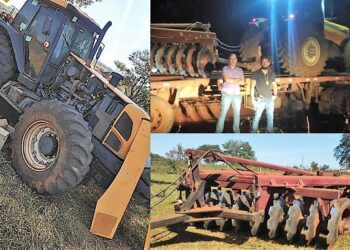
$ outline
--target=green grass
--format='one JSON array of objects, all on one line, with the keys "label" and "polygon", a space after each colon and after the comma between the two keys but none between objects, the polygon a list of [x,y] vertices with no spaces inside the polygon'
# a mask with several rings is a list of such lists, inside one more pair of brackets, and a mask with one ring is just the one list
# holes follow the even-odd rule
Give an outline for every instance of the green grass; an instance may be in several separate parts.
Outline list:
[{"label": "green grass", "polygon": [[[151,192],[153,195],[159,192],[169,185],[172,181],[178,177],[178,175],[176,174],[158,174],[152,173],[151,178]],[[151,217],[153,217],[165,214],[169,214],[174,212],[174,206],[173,202],[177,200],[178,196],[178,191],[175,191],[172,195],[163,202],[151,209]],[[160,201],[163,197],[155,197],[155,198],[151,200],[151,206],[152,206]],[[170,190],[174,189],[172,188],[165,192],[168,194]]]},{"label": "green grass", "polygon": [[[300,249],[314,249],[315,246],[306,247],[306,242],[303,236],[297,241],[293,243],[290,243],[286,241],[285,237],[281,237],[274,240],[269,240],[266,234],[258,237],[252,237],[248,231],[237,232],[232,229],[224,232],[219,231],[219,229],[207,230],[203,228],[199,228],[192,226],[188,226],[187,228],[179,226],[177,231],[163,227],[152,230],[152,249],[170,249],[174,250],[195,249],[201,250],[206,249],[214,250],[229,249],[265,249],[269,250]],[[151,190],[152,194],[155,194],[171,183],[178,175],[174,174],[162,174],[152,173],[151,182]],[[153,208],[152,207],[151,217],[174,213],[173,203],[178,197],[178,192],[174,192],[169,198],[159,205]],[[335,249],[350,249],[350,235],[339,237]],[[325,242],[322,238],[315,248],[320,249],[325,248]],[[154,204],[161,199],[159,197],[152,199],[152,204]]]},{"label": "green grass", "polygon": [[68,192],[62,194],[51,196],[46,196],[38,195],[28,188],[16,174],[12,167],[8,154],[0,151],[0,249],[142,249],[147,227],[149,209],[134,199],[131,201],[113,240],[106,239],[93,235],[89,231],[96,203],[104,191],[94,184],[80,185]]}]

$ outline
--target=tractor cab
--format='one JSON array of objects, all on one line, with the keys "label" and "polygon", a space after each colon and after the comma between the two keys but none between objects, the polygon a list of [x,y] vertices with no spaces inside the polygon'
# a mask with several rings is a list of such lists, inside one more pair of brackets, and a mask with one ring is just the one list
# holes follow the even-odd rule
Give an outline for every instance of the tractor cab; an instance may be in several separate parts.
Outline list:
[{"label": "tractor cab", "polygon": [[64,1],[52,0],[31,0],[26,2],[13,21],[12,25],[16,31],[22,35],[24,39],[25,60],[24,61],[24,72],[19,72],[20,76],[19,80],[26,83],[25,85],[30,89],[34,90],[39,82],[45,84],[55,82],[55,77],[71,52],[85,61],[91,62],[99,48],[98,58],[100,56],[104,46],[100,46],[106,31],[111,26],[111,22],[107,23],[104,29],[101,29],[97,23],[76,7]]}]

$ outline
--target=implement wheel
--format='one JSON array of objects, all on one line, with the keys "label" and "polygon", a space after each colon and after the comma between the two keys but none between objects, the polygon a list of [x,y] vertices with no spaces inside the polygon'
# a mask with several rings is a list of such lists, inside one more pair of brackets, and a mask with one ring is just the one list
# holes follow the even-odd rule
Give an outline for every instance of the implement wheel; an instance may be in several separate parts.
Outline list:
[{"label": "implement wheel", "polygon": [[80,183],[89,170],[89,166],[92,160],[92,155],[93,145],[91,142],[92,134],[88,128],[88,124],[84,121],[82,116],[72,107],[57,101],[43,101],[34,104],[24,112],[16,126],[16,131],[13,138],[12,145],[12,158],[15,169],[18,174],[28,186],[39,193],[46,194],[53,194],[66,191]]},{"label": "implement wheel", "polygon": [[173,126],[174,120],[174,113],[172,108],[170,104],[163,99],[157,96],[151,96],[151,107],[152,133],[166,133],[170,132]]},{"label": "implement wheel", "polygon": [[15,73],[16,69],[15,64],[15,60],[11,43],[5,31],[1,29],[0,30],[0,87],[5,83],[11,79],[12,79]]},{"label": "implement wheel", "polygon": [[338,237],[340,235],[350,234],[350,199],[348,198],[340,198],[339,200],[335,201],[330,211],[330,217],[328,221],[327,227],[328,233],[326,237],[328,246],[332,249],[335,245]]}]

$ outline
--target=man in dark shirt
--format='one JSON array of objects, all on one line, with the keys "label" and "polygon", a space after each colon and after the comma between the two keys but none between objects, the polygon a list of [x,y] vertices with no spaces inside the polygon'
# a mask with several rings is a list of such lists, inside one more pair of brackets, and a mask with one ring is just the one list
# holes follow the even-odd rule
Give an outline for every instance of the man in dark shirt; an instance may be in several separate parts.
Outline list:
[{"label": "man in dark shirt", "polygon": [[267,122],[267,132],[272,133],[273,131],[273,120],[274,106],[274,102],[277,96],[277,86],[275,80],[275,76],[274,72],[270,68],[270,59],[266,57],[262,57],[261,64],[262,68],[252,73],[252,80],[251,93],[252,101],[255,111],[252,126],[252,133],[256,133],[258,129],[260,119],[263,112],[266,108]]}]

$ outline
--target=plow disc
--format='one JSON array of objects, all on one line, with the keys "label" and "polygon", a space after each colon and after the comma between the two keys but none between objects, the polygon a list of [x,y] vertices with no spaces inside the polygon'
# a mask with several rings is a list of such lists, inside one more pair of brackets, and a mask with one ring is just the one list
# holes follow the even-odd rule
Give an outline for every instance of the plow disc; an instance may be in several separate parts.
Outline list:
[{"label": "plow disc", "polygon": [[310,207],[309,211],[309,215],[306,220],[306,225],[307,231],[306,229],[305,237],[308,242],[308,246],[310,244],[312,240],[316,237],[316,230],[318,225],[320,221],[319,216],[320,216],[319,213],[318,204],[316,200]]},{"label": "plow disc", "polygon": [[216,50],[217,43],[216,38],[216,34],[206,31],[183,30],[179,29],[173,29],[152,27],[151,32],[151,63],[152,73],[167,74],[197,77],[209,77],[210,72],[206,70],[208,65],[214,65],[218,59],[218,54]]},{"label": "plow disc", "polygon": [[196,44],[173,44],[152,44],[151,55],[152,66],[152,72],[164,74],[164,73],[171,74],[176,74],[185,76],[198,77],[208,77],[210,73],[205,69],[209,64],[214,65],[217,59],[217,56],[215,51],[209,48],[204,45]]},{"label": "plow disc", "polygon": [[269,231],[268,235],[270,239],[274,239],[276,236],[276,231],[278,227],[283,220],[284,220],[284,216],[283,205],[280,199],[278,199],[273,201],[273,205],[274,206],[270,207],[268,214],[269,215],[269,219],[267,222],[267,228]]},{"label": "plow disc", "polygon": [[286,222],[285,230],[287,234],[287,240],[290,241],[291,241],[296,234],[298,229],[298,225],[301,219],[303,219],[303,217],[301,209],[301,201],[297,200],[294,200],[293,202],[293,206],[290,207],[288,211],[288,218]]}]

